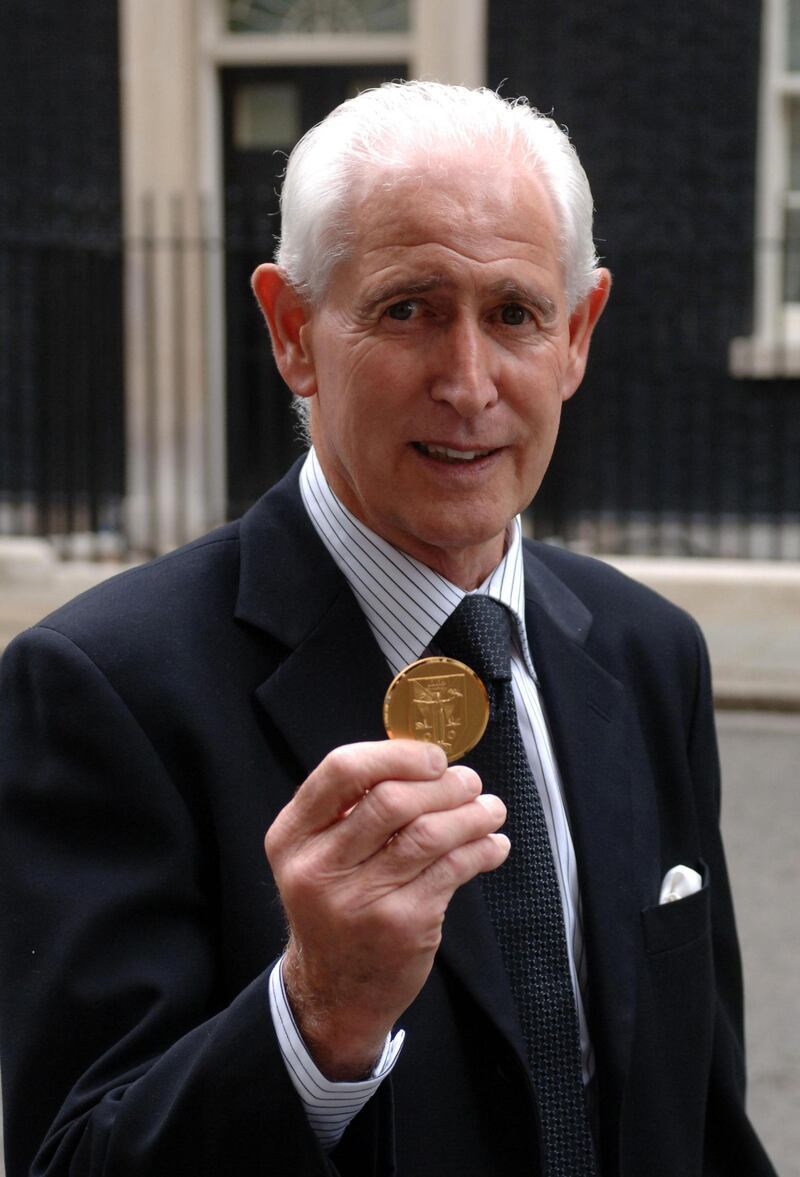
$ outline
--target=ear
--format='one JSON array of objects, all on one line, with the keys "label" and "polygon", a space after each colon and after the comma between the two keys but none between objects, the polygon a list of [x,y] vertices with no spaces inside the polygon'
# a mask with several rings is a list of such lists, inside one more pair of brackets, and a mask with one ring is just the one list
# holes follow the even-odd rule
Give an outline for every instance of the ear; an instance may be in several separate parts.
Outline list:
[{"label": "ear", "polygon": [[284,381],[295,394],[302,397],[312,397],[317,392],[316,375],[310,345],[308,326],[310,321],[310,307],[287,280],[282,270],[276,264],[264,263],[256,269],[251,280],[253,290],[264,315],[270,332],[275,360]]},{"label": "ear", "polygon": [[575,308],[570,316],[569,327],[569,351],[562,392],[562,399],[567,400],[572,396],[579,386],[584,376],[593,331],[607,303],[611,286],[611,275],[608,269],[601,268],[596,271],[596,281],[592,290]]}]

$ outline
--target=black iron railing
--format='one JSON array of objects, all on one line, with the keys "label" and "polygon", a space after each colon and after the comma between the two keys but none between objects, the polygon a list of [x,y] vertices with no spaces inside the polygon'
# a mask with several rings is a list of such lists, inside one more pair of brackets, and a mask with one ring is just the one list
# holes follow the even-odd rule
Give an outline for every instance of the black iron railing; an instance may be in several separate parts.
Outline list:
[{"label": "black iron railing", "polygon": [[[753,293],[740,274],[752,272],[752,258],[706,245],[691,252],[640,247],[611,260],[616,284],[607,315],[597,331],[586,381],[565,410],[556,456],[528,518],[535,534],[596,552],[800,559],[800,380],[789,376],[754,379],[734,378],[729,369],[729,341],[747,333]],[[124,351],[123,280],[126,249],[140,260],[146,310],[140,360],[145,376],[149,437],[156,440],[156,331],[183,337],[185,258],[192,253],[214,258],[221,284],[267,257],[268,243],[211,241],[185,236],[176,221],[172,232],[129,243],[92,228],[88,213],[78,233],[55,223],[41,232],[0,232],[0,534],[52,536],[65,552],[87,549],[96,555],[124,553],[128,547]],[[228,438],[229,510],[237,511],[287,465],[298,448],[285,406],[287,395],[266,389],[275,379],[260,315],[248,293],[241,304],[242,327],[227,311]],[[170,322],[160,321],[153,288],[155,266],[165,261],[173,284]],[[172,377],[178,414],[187,377],[183,348],[176,348]],[[281,396],[279,416],[264,413],[264,397]],[[157,549],[156,539],[139,550]]]}]

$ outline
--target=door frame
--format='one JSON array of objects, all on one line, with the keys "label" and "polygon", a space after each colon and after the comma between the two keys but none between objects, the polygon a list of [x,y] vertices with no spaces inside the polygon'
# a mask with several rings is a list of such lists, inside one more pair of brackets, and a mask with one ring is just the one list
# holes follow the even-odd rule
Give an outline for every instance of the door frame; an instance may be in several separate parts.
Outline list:
[{"label": "door frame", "polygon": [[[219,245],[223,240],[223,145],[221,71],[224,66],[379,64],[406,60],[409,76],[477,86],[485,84],[488,0],[410,0],[410,30],[399,34],[317,34],[283,35],[232,34],[224,30],[222,0],[119,0],[120,14],[123,221],[126,246],[125,282],[127,514],[131,541],[144,550],[164,550],[224,520],[227,495],[224,264]],[[175,306],[175,287],[146,268],[153,257],[134,243],[171,237],[176,206],[183,210],[184,234],[205,248],[185,251],[182,305]],[[165,328],[155,344],[147,337],[147,323],[172,324],[182,315],[186,321],[181,334],[181,356],[175,357],[175,341]],[[172,380],[177,365],[186,376],[183,402],[177,403]],[[148,420],[148,406],[158,405],[158,421]],[[150,209],[151,221],[143,223],[144,209]]]}]

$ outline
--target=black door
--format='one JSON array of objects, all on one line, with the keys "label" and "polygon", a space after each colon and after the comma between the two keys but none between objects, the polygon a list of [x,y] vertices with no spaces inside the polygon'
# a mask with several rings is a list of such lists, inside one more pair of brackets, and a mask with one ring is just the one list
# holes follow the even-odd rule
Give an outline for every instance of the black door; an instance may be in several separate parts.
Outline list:
[{"label": "black door", "polygon": [[228,517],[238,515],[285,472],[292,459],[302,451],[290,406],[291,396],[279,377],[272,358],[267,330],[250,288],[250,276],[259,262],[272,259],[278,229],[278,194],[286,156],[298,138],[340,102],[361,90],[405,75],[404,65],[233,69],[223,71],[226,281]]}]

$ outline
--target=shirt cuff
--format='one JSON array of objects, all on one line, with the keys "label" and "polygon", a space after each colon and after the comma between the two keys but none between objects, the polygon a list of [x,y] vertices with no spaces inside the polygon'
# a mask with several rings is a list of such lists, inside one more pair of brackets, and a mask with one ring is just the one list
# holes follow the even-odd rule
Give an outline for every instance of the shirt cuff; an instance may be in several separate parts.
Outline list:
[{"label": "shirt cuff", "polygon": [[356,1082],[329,1081],[319,1070],[312,1059],[296,1025],[285,990],[283,975],[283,956],[270,972],[268,984],[270,1011],[280,1050],[290,1078],[301,1100],[310,1124],[324,1150],[328,1153],[336,1146],[350,1123],[366,1104],[395,1065],[406,1035],[403,1030],[387,1037],[382,1053],[370,1078]]}]

